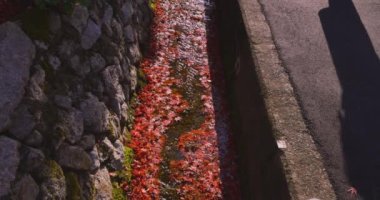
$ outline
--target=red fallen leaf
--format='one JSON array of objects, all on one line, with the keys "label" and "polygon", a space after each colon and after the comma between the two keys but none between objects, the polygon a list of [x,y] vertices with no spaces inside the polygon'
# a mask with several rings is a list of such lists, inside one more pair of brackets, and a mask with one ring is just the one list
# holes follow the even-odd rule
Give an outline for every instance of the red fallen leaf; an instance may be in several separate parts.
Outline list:
[{"label": "red fallen leaf", "polygon": [[175,117],[176,117],[176,113],[172,111],[169,111],[168,115],[166,116],[170,119],[171,119]]},{"label": "red fallen leaf", "polygon": [[165,127],[166,126],[170,124],[172,122],[169,120],[163,120],[162,123]]}]

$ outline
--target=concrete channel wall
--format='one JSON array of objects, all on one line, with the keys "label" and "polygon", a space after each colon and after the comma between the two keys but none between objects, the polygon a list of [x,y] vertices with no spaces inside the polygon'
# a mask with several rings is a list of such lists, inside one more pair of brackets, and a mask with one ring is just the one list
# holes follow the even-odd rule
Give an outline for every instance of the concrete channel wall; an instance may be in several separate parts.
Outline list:
[{"label": "concrete channel wall", "polygon": [[[244,0],[228,1],[218,1],[219,23],[224,63],[227,73],[227,80],[230,93],[231,105],[234,111],[234,123],[237,136],[236,140],[238,148],[240,173],[242,186],[243,199],[294,199],[305,200],[312,199],[331,200],[336,198],[322,161],[321,157],[304,121],[289,78],[280,60],[272,38],[271,31],[262,12],[260,3],[256,0]],[[282,142],[281,148],[276,144]]]}]

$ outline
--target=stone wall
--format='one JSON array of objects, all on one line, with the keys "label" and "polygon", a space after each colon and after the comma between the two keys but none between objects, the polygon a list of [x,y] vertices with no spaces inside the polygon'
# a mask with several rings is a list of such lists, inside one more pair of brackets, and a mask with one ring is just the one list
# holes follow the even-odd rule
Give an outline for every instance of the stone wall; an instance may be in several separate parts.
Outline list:
[{"label": "stone wall", "polygon": [[137,64],[143,55],[141,49],[145,47],[148,40],[149,26],[152,15],[147,0],[94,0],[89,6],[77,5],[68,11],[56,8],[46,9],[30,8],[14,21],[0,24],[0,199],[113,199],[112,194],[116,190],[112,187],[110,173],[114,177],[125,169],[124,163],[131,155],[125,155],[130,126],[133,120],[130,103],[136,90],[139,86],[139,70]]}]

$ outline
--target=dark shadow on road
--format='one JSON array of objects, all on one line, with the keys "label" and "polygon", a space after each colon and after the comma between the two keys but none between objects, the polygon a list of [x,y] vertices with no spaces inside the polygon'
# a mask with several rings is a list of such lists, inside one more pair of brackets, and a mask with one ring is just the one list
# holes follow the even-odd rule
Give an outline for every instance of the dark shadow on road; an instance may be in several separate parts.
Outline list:
[{"label": "dark shadow on road", "polygon": [[330,51],[342,89],[342,106],[340,115],[341,121],[341,140],[345,161],[346,173],[351,183],[365,200],[376,200],[380,199],[380,62],[366,30],[354,5],[351,0],[329,0],[329,7],[320,11],[319,15],[328,44]]}]

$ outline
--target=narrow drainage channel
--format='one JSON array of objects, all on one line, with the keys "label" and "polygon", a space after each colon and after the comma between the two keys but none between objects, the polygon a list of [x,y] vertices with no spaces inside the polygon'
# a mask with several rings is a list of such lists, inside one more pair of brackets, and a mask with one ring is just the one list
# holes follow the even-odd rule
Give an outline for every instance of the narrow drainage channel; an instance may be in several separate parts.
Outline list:
[{"label": "narrow drainage channel", "polygon": [[237,148],[240,184],[240,190],[243,199],[265,199],[286,200],[291,199],[287,181],[280,157],[282,152],[278,149],[262,94],[264,92],[259,80],[255,67],[255,61],[252,55],[250,44],[242,17],[241,9],[238,0],[222,0],[217,2],[218,28],[220,35],[221,54],[223,65],[225,68],[228,95],[232,116],[231,118],[235,134],[234,135]]},{"label": "narrow drainage channel", "polygon": [[212,2],[201,0],[157,0],[150,5],[154,10],[155,16],[152,31],[151,53],[144,60],[140,66],[145,73],[148,83],[139,93],[139,99],[140,103],[136,109],[135,125],[131,133],[131,146],[135,154],[134,161],[132,165],[132,179],[128,189],[128,196],[133,199],[240,199],[239,184],[237,173],[236,155],[232,139],[232,130],[228,121],[229,114],[225,104],[224,79],[223,69],[216,49],[210,54],[210,49],[216,48],[216,37],[210,37],[210,32],[216,31],[216,26],[208,26],[216,21],[210,14],[216,8]]},{"label": "narrow drainage channel", "polygon": [[[205,119],[205,115],[202,111],[202,104],[201,95],[203,91],[199,79],[200,78],[196,71],[192,68],[184,65],[181,61],[176,61],[171,66],[173,67],[171,74],[182,82],[173,88],[174,91],[178,91],[189,104],[189,108],[180,115],[180,120],[171,125],[165,133],[167,140],[162,154],[163,160],[161,167],[160,177],[161,183],[161,197],[164,199],[179,199],[178,188],[179,183],[172,180],[171,176],[173,168],[170,165],[171,162],[178,161],[184,158],[178,146],[178,142],[182,134],[200,128]],[[190,145],[186,146],[186,150],[194,151],[195,146]]]},{"label": "narrow drainage channel", "polygon": [[136,109],[135,125],[131,133],[131,147],[135,154],[132,166],[132,179],[127,189],[129,199],[279,199],[290,199],[288,189],[281,162],[279,158],[280,152],[277,147],[266,112],[246,35],[237,1],[187,0],[157,0],[151,3],[155,15],[152,31],[151,53],[143,60],[140,67],[145,73],[148,83],[139,93],[139,104]]}]

